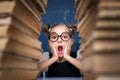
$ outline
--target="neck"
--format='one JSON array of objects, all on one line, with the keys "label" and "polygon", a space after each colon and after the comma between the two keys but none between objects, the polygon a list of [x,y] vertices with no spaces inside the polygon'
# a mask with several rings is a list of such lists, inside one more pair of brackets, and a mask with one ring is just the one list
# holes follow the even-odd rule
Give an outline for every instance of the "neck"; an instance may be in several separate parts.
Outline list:
[{"label": "neck", "polygon": [[59,57],[58,61],[56,62],[60,62],[58,63],[63,62],[66,60],[62,57]]}]

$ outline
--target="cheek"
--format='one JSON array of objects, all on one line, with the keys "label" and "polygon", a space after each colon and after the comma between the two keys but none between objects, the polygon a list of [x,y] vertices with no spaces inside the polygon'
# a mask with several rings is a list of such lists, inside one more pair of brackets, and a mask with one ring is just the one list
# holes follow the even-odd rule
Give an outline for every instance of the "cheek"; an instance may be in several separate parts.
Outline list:
[{"label": "cheek", "polygon": [[64,49],[67,44],[67,42],[64,42],[63,45]]},{"label": "cheek", "polygon": [[49,40],[48,42],[50,47],[54,45],[54,42],[53,42]]},{"label": "cheek", "polygon": [[57,50],[57,44],[58,46],[57,42],[51,42],[51,46],[55,47]]},{"label": "cheek", "polygon": [[63,44],[66,46],[69,45],[67,46],[72,46],[73,44],[73,40],[71,39]]}]

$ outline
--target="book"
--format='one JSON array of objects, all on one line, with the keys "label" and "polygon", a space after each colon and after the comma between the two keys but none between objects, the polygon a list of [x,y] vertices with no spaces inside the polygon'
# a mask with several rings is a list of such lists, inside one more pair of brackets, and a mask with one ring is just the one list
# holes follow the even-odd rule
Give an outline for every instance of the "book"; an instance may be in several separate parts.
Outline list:
[{"label": "book", "polygon": [[0,52],[0,70],[9,69],[19,69],[32,70],[37,70],[37,63],[38,63],[35,59],[23,57],[24,56],[20,56],[13,54],[15,55],[5,52]]},{"label": "book", "polygon": [[[81,36],[82,40],[81,39],[80,52],[79,52],[81,55],[82,56],[80,60],[81,64],[83,67],[84,68],[80,71],[83,71],[84,76],[83,80],[89,80],[87,79],[95,80],[119,80],[120,68],[120,57],[119,59],[120,53],[120,34],[119,36],[120,28],[120,1],[118,0],[103,0],[95,1],[97,0],[92,0],[88,2],[87,0],[83,1],[84,0],[82,0],[78,3],[75,3],[76,9],[76,16],[75,16],[77,20],[77,28]],[[87,2],[85,4],[85,1]],[[76,2],[78,2],[77,0]],[[92,79],[91,78],[92,75]]]},{"label": "book", "polygon": [[120,75],[101,75],[97,77],[96,80],[120,80]]},{"label": "book", "polygon": [[98,20],[96,23],[96,28],[100,28],[109,29],[107,28],[112,29],[116,29],[114,28],[119,29],[120,29],[119,25],[120,25],[119,21],[120,22],[119,18],[118,20]]},{"label": "book", "polygon": [[91,1],[87,0],[84,0],[80,1],[80,2],[77,8],[76,9],[76,14],[75,19],[76,17],[77,21],[80,21],[84,14],[87,10],[88,6],[89,6]]},{"label": "book", "polygon": [[74,7],[77,8],[78,8],[79,4],[80,4],[80,0],[75,0]]},{"label": "book", "polygon": [[[9,25],[11,21],[12,22],[16,21],[16,19],[20,20],[18,21],[25,25],[28,25],[25,27],[27,27],[33,31],[38,35],[40,34],[40,31],[42,23],[40,23],[41,21],[39,17],[35,16],[35,13],[31,13],[34,11],[30,11],[31,9],[29,11],[29,8],[26,8],[25,4],[20,0],[18,1],[13,1],[15,0],[11,1],[4,1],[0,2],[1,9],[0,13],[1,13],[0,23],[1,22],[0,24],[3,25],[4,24],[8,24],[9,22]],[[15,17],[15,21],[14,19]]]},{"label": "book", "polygon": [[42,56],[42,50],[40,49],[34,48],[25,44],[22,43],[14,39],[7,37],[2,37],[4,38],[0,38],[0,45],[3,45],[1,46],[0,47],[0,51],[4,51],[13,53],[19,55],[32,58],[40,60],[40,59]]},{"label": "book", "polygon": [[9,70],[4,70],[0,71],[1,76],[0,79],[1,80],[35,80],[39,72],[38,70],[28,70],[14,69],[16,70],[11,69]]},{"label": "book", "polygon": [[110,9],[116,8],[120,8],[120,4],[119,0],[100,0],[98,6],[101,8],[112,8]]},{"label": "book", "polygon": [[111,40],[109,39],[113,40],[117,39],[115,40],[120,39],[120,30],[118,29],[97,29],[94,31],[93,32],[92,37],[93,35],[95,39],[108,39]]},{"label": "book", "polygon": [[36,15],[40,17],[40,14],[45,14],[46,13],[45,10],[46,5],[47,7],[47,2],[44,1],[46,0],[32,0],[26,1],[28,0],[22,0],[23,3],[24,1],[24,5],[25,3],[28,7],[29,5],[29,9],[30,7],[32,11],[33,9],[33,13],[34,11]]},{"label": "book", "polygon": [[[90,31],[93,30],[94,27],[95,27],[94,23],[96,19],[94,16],[95,16],[97,12],[92,10],[95,10],[94,5],[92,8],[88,10],[88,13],[86,13],[82,20],[78,23],[78,28],[77,26],[79,33],[80,31],[81,37],[85,39],[85,38],[89,36],[85,36],[89,34],[87,33],[88,31],[90,35]],[[91,27],[92,25],[93,27]]]},{"label": "book", "polygon": [[47,7],[48,0],[41,0],[41,1],[45,8]]},{"label": "book", "polygon": [[42,55],[41,43],[42,44],[38,39],[39,35],[40,35],[41,27],[42,27],[41,14],[45,14],[45,8],[47,5],[47,0],[29,0],[31,1],[23,0],[1,0],[0,3],[0,80],[34,80],[37,78],[39,71],[37,65],[39,60],[40,62]]},{"label": "book", "polygon": [[42,44],[39,40],[30,36],[26,33],[23,33],[25,32],[21,30],[13,25],[8,24],[6,25],[1,25],[0,28],[0,35],[1,39],[3,37],[9,37],[15,39],[20,42],[30,46],[34,48],[36,48],[40,49],[41,48],[41,44]]},{"label": "book", "polygon": [[96,79],[96,75],[94,74],[88,73],[84,73],[84,75],[83,80],[95,80]]},{"label": "book", "polygon": [[119,74],[120,72],[120,68],[118,67],[120,67],[119,63],[120,65],[119,58],[120,60],[119,56],[120,56],[119,52],[114,53],[116,52],[112,53],[113,52],[106,54],[108,53],[103,52],[105,53],[100,52],[102,53],[97,53],[93,52],[94,54],[88,56],[82,59],[81,62],[84,67],[84,70],[82,71],[89,72],[99,74]]}]

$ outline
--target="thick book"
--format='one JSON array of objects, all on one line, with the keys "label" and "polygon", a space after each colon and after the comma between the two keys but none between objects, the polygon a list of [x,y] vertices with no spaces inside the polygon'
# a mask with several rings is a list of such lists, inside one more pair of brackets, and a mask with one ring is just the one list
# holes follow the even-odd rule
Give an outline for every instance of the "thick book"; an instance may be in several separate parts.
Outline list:
[{"label": "thick book", "polygon": [[81,0],[77,8],[76,9],[76,13],[75,17],[79,22],[83,16],[86,12],[88,8],[88,6],[89,6],[91,1],[89,0]]},{"label": "thick book", "polygon": [[84,73],[84,76],[82,80],[95,80],[96,79],[96,75],[91,73]]},{"label": "thick book", "polygon": [[75,0],[74,7],[77,8],[78,8],[79,4],[80,4],[80,0]]},{"label": "thick book", "polygon": [[120,8],[119,10],[120,6],[120,1],[118,0],[100,0],[98,6],[99,10],[98,17],[103,18],[117,18],[115,19],[120,18]]},{"label": "thick book", "polygon": [[[95,16],[97,12],[95,6],[95,5],[91,7],[91,10],[90,8],[82,19],[77,25],[78,31],[79,31],[82,38],[86,38],[89,36],[85,36],[91,33],[93,32],[90,30],[93,30],[95,26],[94,24],[95,24],[96,17]],[[94,10],[94,11],[93,12],[93,10]],[[92,27],[91,28],[91,26],[92,26]]]},{"label": "thick book", "polygon": [[28,0],[30,1],[26,0],[20,0],[27,6],[25,7],[31,8],[32,11],[35,12],[36,15],[40,17],[40,14],[45,14],[46,12],[45,11],[46,5],[47,7],[47,2],[44,1],[46,0]]},{"label": "thick book", "polygon": [[23,30],[22,32],[22,30],[18,28],[13,25],[7,24],[9,25],[1,25],[0,30],[0,37],[10,37],[19,41],[20,42],[30,46],[34,48],[36,48],[41,49],[41,45],[42,43],[37,39],[30,36],[26,33],[25,34]]},{"label": "thick book", "polygon": [[98,74],[119,74],[120,72],[120,61],[119,63],[120,59],[119,56],[120,56],[119,52],[115,52],[111,53],[113,52],[107,54],[107,53],[104,52],[103,54],[102,52],[100,53],[90,52],[95,54],[91,54],[90,56],[85,57],[81,60],[81,64],[82,64],[84,68],[83,71],[88,72],[90,72]]},{"label": "thick book", "polygon": [[118,0],[100,0],[98,6],[102,8],[113,8],[111,9],[116,8],[120,8],[120,1]]},{"label": "thick book", "polygon": [[42,56],[42,50],[37,48],[34,48],[25,44],[22,43],[12,38],[6,37],[2,37],[4,38],[0,38],[0,51],[4,51],[13,53],[19,55],[32,58],[40,60]]},{"label": "thick book", "polygon": [[2,22],[0,24],[6,24],[6,21],[9,21],[9,23],[11,19],[11,22],[14,18],[12,17],[14,17],[26,25],[28,26],[25,26],[31,29],[37,34],[39,35],[40,33],[41,26],[42,24],[40,19],[41,18],[34,15],[36,14],[31,12],[34,12],[29,10],[33,10],[28,8],[27,8],[23,1],[21,0],[17,0],[19,1],[12,0],[14,1],[2,1],[0,2],[0,6],[1,12],[0,10],[1,15],[0,13],[1,18],[0,19]]},{"label": "thick book", "polygon": [[96,77],[96,80],[120,80],[120,75],[119,74],[117,75],[100,75]]},{"label": "thick book", "polygon": [[24,70],[20,69],[12,69],[8,70],[4,70],[0,71],[0,80],[36,80],[36,78],[39,72],[38,70],[26,70],[22,69]]},{"label": "thick book", "polygon": [[37,62],[38,64],[37,60],[31,58],[27,58],[22,56],[17,56],[19,55],[12,54],[5,52],[0,52],[0,70],[11,69],[20,69],[33,70],[37,70]]},{"label": "thick book", "polygon": [[120,30],[118,29],[95,29],[97,30],[93,31],[93,34],[92,34],[95,39],[104,39],[113,40],[117,39],[115,40],[119,39],[120,39]]},{"label": "thick book", "polygon": [[[82,39],[82,41],[81,45],[85,44],[83,43],[85,42],[89,39],[95,27],[96,18],[97,10],[97,6],[96,8],[97,4],[96,5],[97,1],[93,2],[92,0],[91,4],[87,10],[84,14],[84,16],[80,19],[82,20],[78,21],[77,26],[77,28],[79,32]],[[87,5],[86,4],[86,6],[87,6]]]},{"label": "thick book", "polygon": [[[81,44],[80,47],[80,52],[79,52],[81,55],[82,56],[80,61],[82,66],[83,66],[83,69],[82,69],[84,76],[83,80],[87,80],[92,78],[91,77],[92,74],[96,77],[91,80],[119,80],[120,78],[119,76],[120,72],[120,53],[120,31],[120,1],[118,0],[98,0],[100,1],[94,0],[90,0],[88,4],[87,1],[87,0],[82,0],[78,3],[76,3],[76,17],[78,21],[77,24],[78,31],[79,31],[82,38]],[[94,5],[95,3],[95,5],[92,10],[92,6]],[[89,77],[89,74],[91,74],[91,75]],[[77,0],[76,2],[78,2]],[[84,2],[86,1],[86,3]],[[90,11],[91,9],[91,13]],[[88,75],[86,75],[87,73]]]}]

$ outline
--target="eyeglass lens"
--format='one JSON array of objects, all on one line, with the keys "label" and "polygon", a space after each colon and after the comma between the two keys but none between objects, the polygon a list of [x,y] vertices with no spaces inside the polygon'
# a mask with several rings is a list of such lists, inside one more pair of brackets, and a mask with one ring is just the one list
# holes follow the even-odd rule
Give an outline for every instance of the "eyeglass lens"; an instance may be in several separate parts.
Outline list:
[{"label": "eyeglass lens", "polygon": [[52,41],[57,41],[60,36],[62,40],[65,41],[69,40],[70,38],[70,34],[68,32],[64,32],[60,35],[59,36],[58,34],[54,32],[49,35],[49,39]]}]

